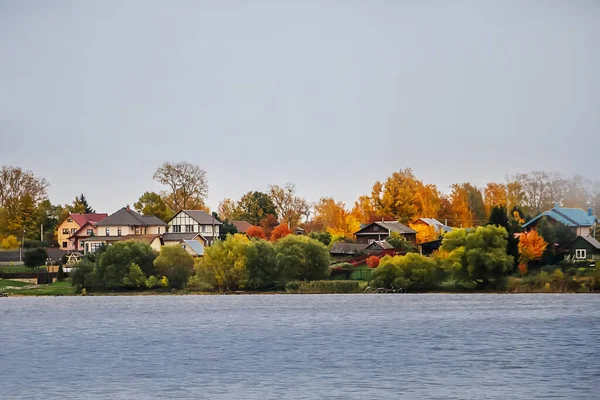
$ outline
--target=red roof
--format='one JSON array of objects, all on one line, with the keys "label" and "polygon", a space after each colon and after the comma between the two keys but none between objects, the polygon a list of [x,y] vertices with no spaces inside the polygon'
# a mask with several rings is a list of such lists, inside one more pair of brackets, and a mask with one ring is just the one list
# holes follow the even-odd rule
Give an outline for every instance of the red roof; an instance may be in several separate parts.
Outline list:
[{"label": "red roof", "polygon": [[96,223],[102,220],[108,216],[109,215],[105,213],[83,214],[79,214],[73,213],[69,216],[81,227],[82,227],[88,222],[92,223]]}]

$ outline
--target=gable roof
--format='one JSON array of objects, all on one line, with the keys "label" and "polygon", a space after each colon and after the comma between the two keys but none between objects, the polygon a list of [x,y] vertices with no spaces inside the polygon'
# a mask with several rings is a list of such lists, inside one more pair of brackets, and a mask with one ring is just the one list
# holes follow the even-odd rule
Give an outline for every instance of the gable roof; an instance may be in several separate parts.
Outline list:
[{"label": "gable roof", "polygon": [[599,219],[594,215],[590,215],[592,210],[586,211],[579,208],[567,208],[556,205],[550,210],[544,211],[528,222],[523,225],[524,228],[529,226],[543,217],[551,218],[569,227],[592,227]]},{"label": "gable roof", "polygon": [[581,239],[586,241],[591,245],[598,250],[600,250],[600,242],[594,238],[590,236],[579,236],[571,242],[567,247],[571,247],[575,242]]},{"label": "gable roof", "polygon": [[452,228],[446,225],[445,225],[436,219],[434,218],[419,218],[418,220],[422,221],[428,225],[429,226],[434,226],[436,229],[441,230],[445,230],[443,231],[448,232],[452,231]]},{"label": "gable roof", "polygon": [[81,227],[89,222],[94,224],[108,217],[108,214],[104,213],[78,214],[80,213],[72,213],[68,215]]},{"label": "gable roof", "polygon": [[360,234],[364,230],[369,227],[375,224],[387,230],[391,233],[392,232],[403,234],[416,234],[416,231],[397,221],[377,221],[363,227],[358,231],[354,234]]},{"label": "gable roof", "polygon": [[123,207],[114,213],[98,222],[96,226],[167,226],[165,222],[154,216],[143,216],[127,207]]},{"label": "gable roof", "polygon": [[172,219],[180,213],[183,212],[193,219],[201,225],[222,225],[222,223],[215,218],[210,214],[204,210],[180,210]]},{"label": "gable roof", "polygon": [[364,250],[368,247],[368,244],[351,243],[339,242],[335,242],[332,246],[330,250],[330,254],[345,254],[352,255]]},{"label": "gable roof", "polygon": [[249,222],[241,220],[234,220],[230,221],[236,228],[239,233],[246,233],[248,229],[253,225],[249,223]]},{"label": "gable roof", "polygon": [[368,249],[372,248],[377,246],[384,250],[389,250],[394,249],[394,247],[386,241],[374,241],[374,242],[368,245],[367,248]]},{"label": "gable roof", "polygon": [[182,242],[186,244],[188,246],[199,256],[205,255],[204,254],[204,247],[202,244],[195,240],[183,240]]}]

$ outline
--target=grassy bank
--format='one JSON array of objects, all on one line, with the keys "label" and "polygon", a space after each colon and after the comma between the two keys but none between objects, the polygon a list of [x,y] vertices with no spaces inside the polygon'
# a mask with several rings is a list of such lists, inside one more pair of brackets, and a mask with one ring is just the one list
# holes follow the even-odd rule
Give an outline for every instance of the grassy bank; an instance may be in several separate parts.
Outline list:
[{"label": "grassy bank", "polygon": [[32,285],[28,283],[9,280],[0,280],[0,292],[3,292],[9,295],[28,296],[45,296],[68,295],[74,294],[74,290],[68,282],[56,282],[45,285]]}]

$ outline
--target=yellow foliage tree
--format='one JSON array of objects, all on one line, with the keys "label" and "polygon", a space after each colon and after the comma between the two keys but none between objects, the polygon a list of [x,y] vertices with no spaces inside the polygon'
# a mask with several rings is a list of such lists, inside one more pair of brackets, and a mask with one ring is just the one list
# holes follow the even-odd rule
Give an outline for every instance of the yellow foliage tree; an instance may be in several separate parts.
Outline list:
[{"label": "yellow foliage tree", "polygon": [[519,248],[520,260],[521,264],[527,265],[531,261],[540,260],[547,246],[546,241],[534,230],[527,232],[522,234],[519,239],[518,250]]},{"label": "yellow foliage tree", "polygon": [[351,212],[347,211],[343,202],[337,202],[332,198],[321,198],[318,203],[314,206],[315,212],[315,216],[314,220],[322,226],[323,230],[326,230],[333,235],[341,235],[347,237],[352,237],[353,234],[360,229],[360,223],[356,217]]},{"label": "yellow foliage tree", "polygon": [[423,224],[409,224],[409,227],[417,232],[416,236],[417,244],[425,243],[428,242],[433,241],[438,239],[439,235],[434,226],[431,226]]},{"label": "yellow foliage tree", "polygon": [[7,250],[17,249],[20,245],[20,243],[14,235],[9,235],[1,241],[0,246],[0,248]]},{"label": "yellow foliage tree", "polygon": [[489,182],[484,190],[484,202],[487,214],[490,215],[491,209],[495,206],[507,206],[507,190],[506,185],[493,182]]}]

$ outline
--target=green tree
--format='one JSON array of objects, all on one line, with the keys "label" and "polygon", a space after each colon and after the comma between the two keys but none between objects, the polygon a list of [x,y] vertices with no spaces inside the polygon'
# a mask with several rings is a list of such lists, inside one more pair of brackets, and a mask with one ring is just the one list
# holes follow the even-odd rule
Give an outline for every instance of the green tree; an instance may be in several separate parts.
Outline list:
[{"label": "green tree", "polygon": [[58,270],[56,280],[60,282],[64,281],[65,277],[65,275],[64,270],[62,265],[60,265]]},{"label": "green tree", "polygon": [[238,233],[237,227],[227,219],[222,220],[216,212],[213,212],[212,215],[215,219],[222,223],[222,224],[219,229],[219,240],[225,240],[227,237],[227,235],[233,235],[237,233]]},{"label": "green tree", "polygon": [[145,286],[150,289],[153,289],[159,287],[160,285],[158,278],[156,276],[152,275],[145,281]]},{"label": "green tree", "polygon": [[310,237],[321,242],[322,243],[327,246],[331,243],[332,239],[332,236],[330,232],[326,231],[316,231],[310,233],[309,236]]},{"label": "green tree", "polygon": [[129,241],[119,242],[107,247],[105,251],[97,257],[96,267],[94,273],[98,283],[106,289],[115,289],[121,287],[124,279],[130,272],[129,266],[133,263],[139,266],[145,276],[149,276],[154,274],[154,268],[153,261],[157,257],[149,245],[138,241],[131,240]]},{"label": "green tree", "polygon": [[255,239],[251,241],[252,246],[248,248],[246,266],[248,276],[247,283],[248,288],[255,290],[268,290],[273,288],[277,285],[279,272],[277,269],[275,249],[271,243],[265,240],[259,240]]},{"label": "green tree", "polygon": [[458,279],[471,280],[485,288],[489,287],[492,281],[496,283],[508,272],[512,270],[514,263],[514,259],[506,253],[508,233],[504,227],[489,225],[472,229],[456,229],[446,234],[442,242],[441,250],[444,269]]},{"label": "green tree", "polygon": [[167,205],[160,195],[154,192],[145,192],[138,200],[134,205],[135,210],[140,213],[144,215],[155,216],[160,219],[166,222],[170,220],[173,216],[174,212]]},{"label": "green tree", "polygon": [[75,198],[70,209],[71,213],[88,214],[95,213],[95,211],[89,204],[87,199],[84,194],[81,194]]},{"label": "green tree", "polygon": [[511,218],[507,214],[506,206],[502,205],[500,206],[494,206],[491,210],[488,225],[494,225],[500,227],[504,227],[507,231],[508,235],[507,240],[507,254],[513,257],[516,263],[519,258],[519,252],[518,248],[519,240],[515,235],[519,224],[515,224],[511,222]]},{"label": "green tree", "polygon": [[384,257],[380,260],[380,265],[372,272],[369,283],[371,286],[391,288],[390,287],[402,288],[415,291],[421,291],[432,290],[438,287],[440,281],[443,276],[443,272],[438,266],[434,259],[414,253],[408,253],[404,256]]},{"label": "green tree", "polygon": [[193,274],[194,260],[190,254],[180,246],[164,246],[161,250],[159,255],[154,261],[154,265],[158,274],[167,277],[172,288],[182,289],[186,284],[189,277]]},{"label": "green tree", "polygon": [[277,268],[280,273],[280,278],[285,282],[296,280],[303,281],[320,280],[329,276],[329,270],[330,256],[327,247],[320,242],[307,236],[289,235],[277,241],[275,246],[276,254],[276,262]]},{"label": "green tree", "polygon": [[253,225],[258,226],[269,214],[276,215],[276,208],[270,195],[257,191],[252,192],[249,192],[242,196],[240,200],[237,204],[236,210],[238,214],[236,218],[246,221]]},{"label": "green tree", "polygon": [[29,250],[25,251],[24,258],[24,265],[30,268],[33,268],[45,265],[48,258],[48,254],[44,248],[36,248]]},{"label": "green tree", "polygon": [[95,286],[94,277],[93,272],[94,274],[95,263],[87,259],[83,259],[75,267],[70,274],[71,281],[71,285],[75,287],[77,291],[81,291],[84,288],[90,288]]},{"label": "green tree", "polygon": [[129,288],[139,288],[146,285],[145,284],[146,277],[139,265],[133,262],[128,265],[127,272],[122,280],[122,286]]},{"label": "green tree", "polygon": [[205,248],[204,256],[196,262],[194,281],[203,283],[208,285],[215,290],[237,290],[242,289],[246,286],[247,280],[247,268],[248,252],[252,245],[249,239],[243,235],[237,234],[232,236],[228,236],[225,241],[218,241],[211,246]]},{"label": "green tree", "polygon": [[415,244],[405,239],[401,234],[394,232],[393,231],[389,237],[386,240],[389,244],[393,246],[395,250],[399,251],[408,252],[413,252],[417,250]]}]

